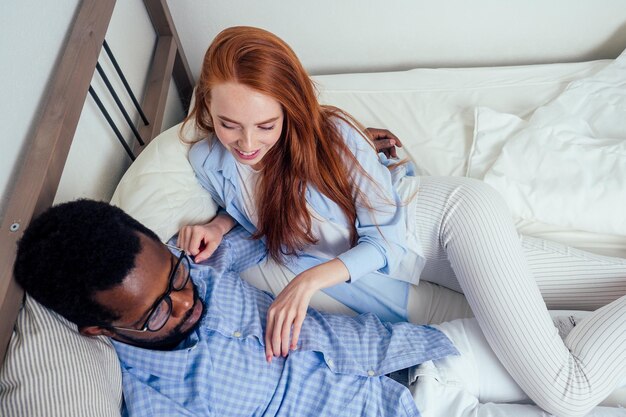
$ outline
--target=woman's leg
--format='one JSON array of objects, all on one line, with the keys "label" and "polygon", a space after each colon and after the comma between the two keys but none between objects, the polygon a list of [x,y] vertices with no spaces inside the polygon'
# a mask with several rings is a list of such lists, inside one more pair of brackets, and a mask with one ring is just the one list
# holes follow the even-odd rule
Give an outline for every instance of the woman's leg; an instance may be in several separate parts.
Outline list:
[{"label": "woman's leg", "polygon": [[[532,405],[528,405],[529,399],[503,367],[488,344],[475,318],[455,320],[434,326],[447,335],[460,352],[460,356],[451,356],[422,364],[409,370],[409,388],[412,393],[420,411],[424,417],[481,416],[516,416],[549,417],[547,413]],[[618,408],[623,401],[606,408],[609,403],[601,404],[606,407],[595,407],[591,416],[620,416],[624,414],[623,408]],[[624,397],[624,390],[618,390],[613,394]],[[586,316],[585,312],[568,312],[580,316]],[[552,317],[558,316],[560,312],[551,312]],[[626,381],[622,381],[622,385],[626,385]]]},{"label": "woman's leg", "polygon": [[615,300],[626,293],[626,259],[604,256],[590,253],[561,244],[527,236],[522,236],[521,241],[528,264],[549,309],[576,309],[595,310]]},{"label": "woman's leg", "polygon": [[[421,182],[417,205],[420,237],[428,259],[422,278],[455,289],[462,290],[493,350],[520,387],[541,407],[558,416],[582,416],[606,397],[622,380],[626,372],[626,299],[624,295],[590,315],[569,334],[564,343],[552,322],[505,204],[497,193],[482,182],[458,177],[424,177]],[[446,274],[448,267],[454,271],[454,275]]]},{"label": "woman's leg", "polygon": [[[548,309],[587,310],[595,310],[615,300],[626,293],[626,259],[598,255],[572,248],[562,244],[522,235],[521,244],[528,264]],[[409,292],[409,321],[420,324],[435,324],[460,318],[473,317],[471,310],[463,294],[454,291],[463,291],[446,256],[437,259],[430,249],[428,263],[418,286],[411,286]]]}]

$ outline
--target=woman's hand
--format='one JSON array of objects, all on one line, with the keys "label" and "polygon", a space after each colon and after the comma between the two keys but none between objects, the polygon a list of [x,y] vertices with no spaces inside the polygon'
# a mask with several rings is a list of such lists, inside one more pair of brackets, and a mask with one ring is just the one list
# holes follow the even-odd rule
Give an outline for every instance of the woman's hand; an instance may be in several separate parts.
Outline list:
[{"label": "woman's hand", "polygon": [[199,263],[209,258],[217,248],[221,242],[225,234],[234,227],[235,221],[228,214],[219,214],[210,222],[204,225],[192,225],[182,227],[178,235],[177,246],[193,256],[196,263]]},{"label": "woman's hand", "polygon": [[350,277],[349,272],[343,263],[338,258],[307,270],[296,276],[277,296],[267,312],[267,316],[265,336],[265,344],[266,358],[269,363],[273,356],[286,356],[292,350],[296,348],[300,333],[311,298],[316,291],[347,281]]},{"label": "woman's hand", "polygon": [[271,356],[287,356],[290,350],[295,350],[302,325],[312,296],[317,289],[312,281],[315,277],[305,272],[295,277],[278,295],[270,307],[267,312],[267,322],[265,336],[265,340],[266,360],[271,363]]}]

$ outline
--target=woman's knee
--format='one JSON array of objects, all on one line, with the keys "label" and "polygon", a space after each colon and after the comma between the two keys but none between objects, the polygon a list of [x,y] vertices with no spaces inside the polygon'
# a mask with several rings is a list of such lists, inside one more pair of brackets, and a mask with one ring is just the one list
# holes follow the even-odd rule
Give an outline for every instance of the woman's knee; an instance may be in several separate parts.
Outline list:
[{"label": "woman's knee", "polygon": [[510,213],[507,205],[503,198],[494,188],[482,181],[469,178],[459,178],[448,196],[448,205],[452,214],[461,216],[465,219],[483,219],[488,216],[493,217],[505,216],[510,220]]}]

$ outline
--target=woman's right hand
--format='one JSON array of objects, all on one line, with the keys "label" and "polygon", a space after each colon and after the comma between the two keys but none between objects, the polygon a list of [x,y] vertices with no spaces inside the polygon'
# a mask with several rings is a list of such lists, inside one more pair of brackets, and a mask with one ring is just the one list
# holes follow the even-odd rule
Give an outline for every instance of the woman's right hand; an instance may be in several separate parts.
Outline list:
[{"label": "woman's right hand", "polygon": [[196,263],[199,263],[209,258],[217,248],[224,237],[223,228],[212,222],[204,225],[195,225],[183,226],[180,230],[177,242],[177,246],[193,256]]}]

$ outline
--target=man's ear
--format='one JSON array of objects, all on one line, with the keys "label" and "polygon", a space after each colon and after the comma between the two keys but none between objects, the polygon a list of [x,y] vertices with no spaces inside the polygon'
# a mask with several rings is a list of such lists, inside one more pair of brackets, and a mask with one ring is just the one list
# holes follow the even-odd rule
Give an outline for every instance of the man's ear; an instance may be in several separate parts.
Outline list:
[{"label": "man's ear", "polygon": [[114,333],[110,330],[106,328],[99,326],[84,326],[78,328],[79,333],[83,334],[82,335],[90,337],[103,335],[105,336],[112,337]]}]

